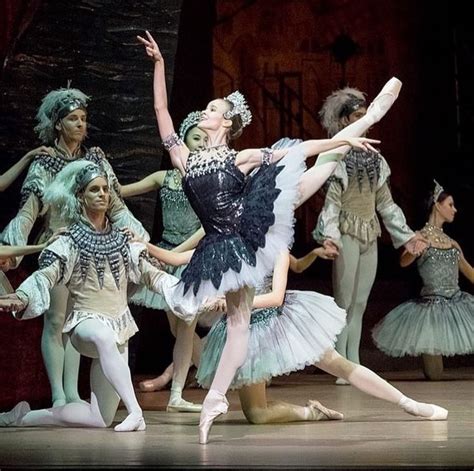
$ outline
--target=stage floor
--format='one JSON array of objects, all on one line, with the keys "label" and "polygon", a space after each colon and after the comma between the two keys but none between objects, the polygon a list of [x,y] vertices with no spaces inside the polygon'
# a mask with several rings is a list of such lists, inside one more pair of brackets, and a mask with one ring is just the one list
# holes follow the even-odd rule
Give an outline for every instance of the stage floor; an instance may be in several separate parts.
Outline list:
[{"label": "stage floor", "polygon": [[[218,419],[211,432],[211,442],[205,446],[199,445],[197,439],[198,414],[168,413],[164,411],[169,391],[164,391],[139,395],[140,403],[148,409],[145,413],[147,428],[146,432],[116,433],[111,429],[31,429],[13,428],[0,430],[0,469],[19,468],[101,468],[115,469],[147,467],[186,468],[265,468],[269,469],[302,468],[404,468],[408,467],[473,469],[474,461],[474,369],[448,370],[445,381],[435,382],[422,381],[419,372],[399,372],[382,375],[408,395],[416,399],[439,404],[449,409],[448,422],[421,421],[403,412],[393,405],[372,398],[349,386],[336,386],[332,377],[326,375],[296,374],[274,380],[268,392],[269,398],[302,404],[308,399],[318,399],[324,404],[345,413],[344,421],[314,422],[268,425],[249,425],[240,410],[236,392],[229,392],[230,411],[225,417]],[[195,389],[185,390],[185,398],[195,401],[203,400],[206,391]],[[120,420],[126,416],[126,411],[120,410],[115,419]]]}]

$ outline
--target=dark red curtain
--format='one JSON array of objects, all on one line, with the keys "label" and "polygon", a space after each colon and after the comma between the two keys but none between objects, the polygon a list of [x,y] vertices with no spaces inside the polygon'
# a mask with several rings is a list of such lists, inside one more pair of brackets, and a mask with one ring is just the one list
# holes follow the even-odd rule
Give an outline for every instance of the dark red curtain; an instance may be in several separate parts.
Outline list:
[{"label": "dark red curtain", "polygon": [[41,4],[41,0],[3,0],[0,4],[0,58],[3,70],[10,54],[13,50],[15,44],[30,23],[36,11]]}]

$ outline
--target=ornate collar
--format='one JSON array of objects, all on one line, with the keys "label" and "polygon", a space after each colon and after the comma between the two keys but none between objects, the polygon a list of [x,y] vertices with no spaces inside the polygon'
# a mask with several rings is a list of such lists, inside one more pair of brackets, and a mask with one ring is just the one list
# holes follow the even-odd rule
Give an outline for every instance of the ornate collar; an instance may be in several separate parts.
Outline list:
[{"label": "ornate collar", "polygon": [[123,263],[127,274],[129,270],[129,260],[128,239],[127,235],[113,227],[110,223],[105,232],[101,233],[96,231],[89,225],[82,221],[71,226],[69,233],[74,245],[79,249],[79,261],[82,280],[86,279],[88,269],[92,259],[97,273],[100,288],[103,288],[104,277],[106,265],[108,263],[118,289],[120,288],[120,260]]}]

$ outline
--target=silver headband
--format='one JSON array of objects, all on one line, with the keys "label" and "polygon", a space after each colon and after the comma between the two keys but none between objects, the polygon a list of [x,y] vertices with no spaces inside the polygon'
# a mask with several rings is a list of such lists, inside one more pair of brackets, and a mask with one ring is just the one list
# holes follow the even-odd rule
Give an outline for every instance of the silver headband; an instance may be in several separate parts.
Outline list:
[{"label": "silver headband", "polygon": [[87,103],[71,94],[68,94],[57,102],[51,114],[51,121],[54,123],[68,115],[70,113],[78,109],[87,110]]},{"label": "silver headband", "polygon": [[75,178],[76,182],[76,193],[82,191],[90,182],[96,178],[101,177],[107,181],[107,177],[105,173],[98,165],[91,163],[78,172]]},{"label": "silver headband", "polygon": [[232,103],[233,107],[231,110],[225,112],[223,116],[227,119],[231,119],[233,116],[239,115],[242,121],[242,126],[245,127],[250,123],[252,119],[252,115],[245,98],[242,93],[237,90],[232,93],[226,97],[224,99]]}]

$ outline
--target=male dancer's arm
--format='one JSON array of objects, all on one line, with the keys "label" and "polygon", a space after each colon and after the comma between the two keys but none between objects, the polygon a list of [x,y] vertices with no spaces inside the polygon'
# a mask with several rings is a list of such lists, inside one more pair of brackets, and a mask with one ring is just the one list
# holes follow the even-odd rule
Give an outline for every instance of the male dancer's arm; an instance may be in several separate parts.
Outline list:
[{"label": "male dancer's arm", "polygon": [[[393,245],[397,249],[405,245],[409,253],[413,251],[412,242],[416,242],[417,238],[423,239],[408,227],[406,219],[402,210],[394,201],[389,187],[388,180],[390,173],[390,169],[384,158],[380,156],[381,160],[381,170],[379,186],[376,192],[376,209],[382,218],[384,224],[391,237]],[[428,245],[426,244],[423,249]]]}]

